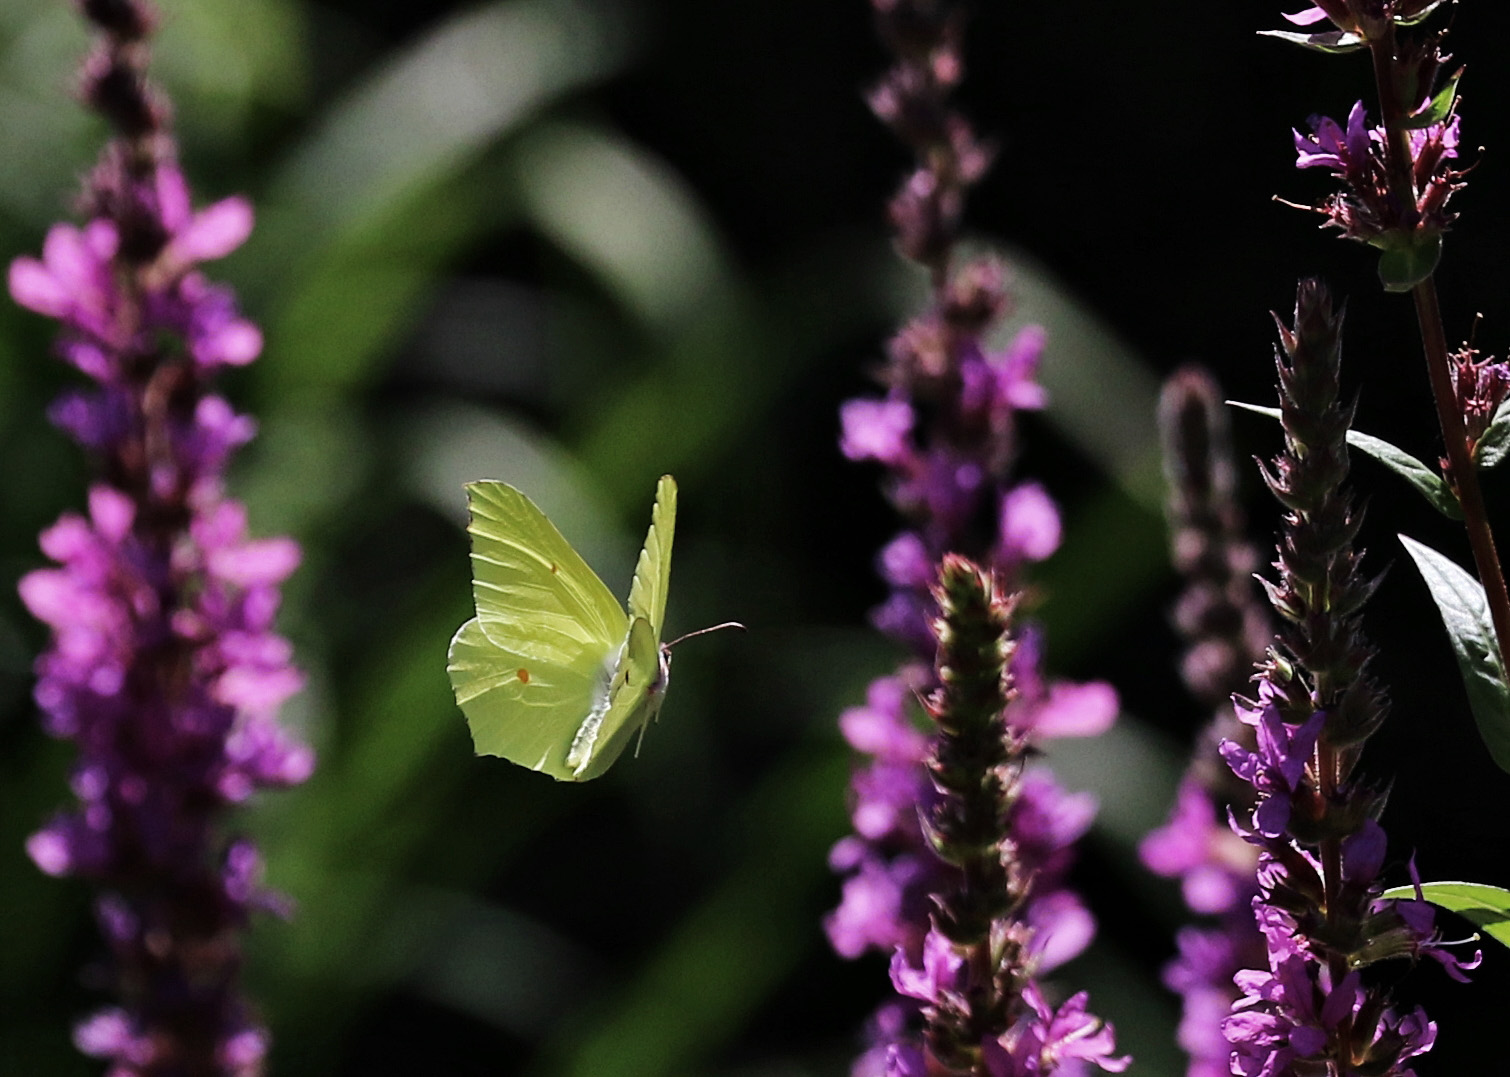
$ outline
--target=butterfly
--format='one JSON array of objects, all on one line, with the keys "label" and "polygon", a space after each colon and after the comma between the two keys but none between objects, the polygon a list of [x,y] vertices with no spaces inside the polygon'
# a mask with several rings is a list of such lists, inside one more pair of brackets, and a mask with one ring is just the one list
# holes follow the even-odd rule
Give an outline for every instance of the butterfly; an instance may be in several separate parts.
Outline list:
[{"label": "butterfly", "polygon": [[468,722],[477,754],[499,756],[562,781],[585,781],[602,775],[658,714],[669,679],[671,645],[662,643],[677,503],[677,483],[667,474],[658,483],[650,527],[633,576],[627,612],[538,507],[513,486],[490,480],[467,484],[476,616],[461,626],[450,643],[448,669],[456,699]]}]

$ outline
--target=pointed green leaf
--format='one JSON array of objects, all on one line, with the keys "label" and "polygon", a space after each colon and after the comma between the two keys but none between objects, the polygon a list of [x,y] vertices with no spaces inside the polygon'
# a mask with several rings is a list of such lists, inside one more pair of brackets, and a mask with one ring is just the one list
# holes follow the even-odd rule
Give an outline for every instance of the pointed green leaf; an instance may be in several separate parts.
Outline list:
[{"label": "pointed green leaf", "polygon": [[[1506,947],[1510,947],[1510,890],[1485,884],[1457,881],[1442,881],[1421,884],[1422,895],[1426,901],[1462,916]],[[1400,886],[1387,889],[1382,896],[1391,899],[1412,900],[1416,898],[1415,888],[1411,886]]]},{"label": "pointed green leaf", "polygon": [[1424,463],[1403,450],[1383,440],[1356,430],[1349,430],[1347,437],[1349,445],[1381,462],[1411,483],[1432,505],[1450,519],[1459,520],[1463,518],[1461,507],[1447,483]]},{"label": "pointed green leaf", "polygon": [[1447,0],[1437,0],[1413,15],[1397,17],[1395,21],[1397,26],[1414,26],[1424,21]]},{"label": "pointed green leaf", "polygon": [[1510,452],[1510,399],[1500,404],[1490,425],[1475,446],[1474,451],[1477,464],[1482,468],[1491,468],[1499,464]]},{"label": "pointed green leaf", "polygon": [[1407,117],[1402,125],[1407,129],[1422,129],[1438,124],[1445,123],[1451,115],[1457,99],[1457,89],[1463,70],[1459,69],[1437,93],[1418,111]]},{"label": "pointed green leaf", "polygon": [[1267,36],[1288,42],[1315,51],[1332,54],[1340,54],[1359,50],[1366,47],[1366,42],[1357,34],[1339,30],[1335,30],[1313,34],[1300,32],[1277,30],[1259,31],[1260,36]]},{"label": "pointed green leaf", "polygon": [[[1389,443],[1356,430],[1349,430],[1346,438],[1349,445],[1379,461],[1404,478],[1422,494],[1430,504],[1451,519],[1462,520],[1462,512],[1455,496],[1444,480],[1417,458]],[[1277,419],[1282,415],[1278,408],[1266,407],[1228,400],[1229,405]]]},{"label": "pointed green leaf", "polygon": [[1280,420],[1283,412],[1278,408],[1246,403],[1230,399],[1223,402],[1227,405],[1275,419]]},{"label": "pointed green leaf", "polygon": [[1483,587],[1472,575],[1438,552],[1402,534],[1400,538],[1429,588],[1446,628],[1479,732],[1496,765],[1510,773],[1510,691]]}]

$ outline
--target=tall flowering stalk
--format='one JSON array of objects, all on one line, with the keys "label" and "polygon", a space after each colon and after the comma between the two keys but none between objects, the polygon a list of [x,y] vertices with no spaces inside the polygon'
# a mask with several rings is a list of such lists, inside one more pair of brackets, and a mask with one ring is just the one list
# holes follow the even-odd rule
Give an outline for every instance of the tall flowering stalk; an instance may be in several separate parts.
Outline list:
[{"label": "tall flowering stalk", "polygon": [[1001,594],[990,575],[963,557],[945,556],[934,595],[938,603],[936,686],[925,705],[936,730],[926,762],[934,794],[922,819],[931,848],[953,870],[949,882],[933,894],[930,928],[922,944],[922,961],[914,965],[901,949],[893,957],[892,978],[899,993],[920,1002],[924,1029],[916,1043],[901,1039],[888,1047],[887,1072],[902,1074],[979,1074],[994,1077],[1048,1073],[1089,1060],[1112,1072],[1125,1069],[1128,1059],[1112,1057],[1114,1030],[1086,1012],[1086,995],[1077,994],[1056,1010],[1048,1004],[1034,976],[1041,941],[1023,913],[1034,891],[1034,877],[1017,845],[1020,836],[1014,828],[1030,739],[1005,718],[1012,693],[1011,674],[1013,600]]},{"label": "tall flowering stalk", "polygon": [[55,401],[50,418],[88,452],[97,470],[85,514],[67,513],[41,535],[41,550],[59,566],[32,571],[19,584],[24,603],[51,631],[51,647],[38,659],[36,697],[47,732],[78,744],[71,785],[78,803],[29,838],[27,851],[44,873],[86,879],[95,887],[98,922],[110,951],[115,1003],[80,1024],[74,1038],[81,1052],[109,1061],[111,1077],[261,1074],[268,1041],[240,987],[240,935],[252,910],[282,905],[259,885],[260,859],[250,841],[226,835],[226,811],[261,788],[299,783],[312,771],[313,754],[278,728],[276,710],[302,684],[286,641],[272,631],[281,583],[297,564],[298,549],[290,539],[248,539],[245,510],[222,491],[227,458],[254,435],[254,424],[210,389],[217,371],[253,361],[262,347],[258,329],[239,315],[230,290],[210,283],[196,267],[235,249],[251,231],[251,207],[235,197],[195,212],[176,160],[166,105],[144,77],[154,13],[142,0],[81,0],[80,9],[99,35],[81,73],[82,96],[115,130],[83,188],[83,227],[59,223],[47,234],[41,259],[17,258],[9,268],[10,293],[19,304],[62,323],[57,354],[91,382]]},{"label": "tall flowering stalk", "polygon": [[[877,627],[909,648],[913,658],[870,686],[866,705],[844,712],[839,722],[848,741],[867,757],[851,783],[854,834],[835,845],[830,862],[845,878],[842,902],[825,923],[834,948],[848,958],[875,949],[893,955],[893,983],[900,995],[872,1020],[871,1046],[855,1065],[855,1074],[911,1071],[925,1008],[937,1001],[918,979],[949,964],[933,917],[941,895],[958,889],[961,868],[942,857],[920,820],[936,810],[942,796],[927,767],[940,742],[916,722],[910,703],[938,690],[935,583],[946,554],[969,555],[1004,593],[1017,589],[1025,565],[1051,555],[1061,539],[1058,512],[1041,485],[1013,480],[1018,413],[1043,406],[1044,393],[1034,379],[1045,337],[1037,327],[1025,328],[1000,352],[987,351],[984,341],[1009,306],[1001,266],[988,258],[957,263],[956,249],[965,195],[983,174],[991,156],[947,99],[962,75],[958,10],[930,0],[873,0],[882,34],[898,61],[869,98],[873,109],[914,151],[919,162],[889,206],[898,251],[925,271],[932,286],[931,304],[892,339],[884,372],[885,397],[852,400],[842,407],[842,451],[852,460],[877,460],[887,469],[886,490],[908,525],[879,555],[890,595],[874,615]],[[1013,920],[1023,926],[1020,974],[1032,978],[1080,952],[1094,931],[1089,913],[1064,883],[1074,841],[1088,828],[1094,808],[1089,798],[1066,795],[1045,769],[1034,769],[1018,781],[998,838],[1031,888],[1011,902]],[[1009,666],[1016,693],[1004,713],[1003,737],[1035,749],[1050,737],[1099,733],[1115,719],[1117,700],[1108,685],[1049,683],[1040,672],[1043,640],[1034,625],[1020,628]],[[1078,995],[1056,1013],[1044,1003],[1026,1019],[1041,1045],[1031,1069],[1000,1068],[1002,1043],[985,1050],[991,1073],[1052,1072],[1078,1042],[1108,1066],[1111,1044]]]},{"label": "tall flowering stalk", "polygon": [[[1457,215],[1447,207],[1464,182],[1467,170],[1458,167],[1461,118],[1457,90],[1463,69],[1448,74],[1449,57],[1441,48],[1447,32],[1424,27],[1442,0],[1321,0],[1288,20],[1308,31],[1270,33],[1325,52],[1367,51],[1371,58],[1381,123],[1370,124],[1363,101],[1354,104],[1344,125],[1324,116],[1311,117],[1309,134],[1294,133],[1298,168],[1328,170],[1341,188],[1312,207],[1345,237],[1380,250],[1379,275],[1387,291],[1411,293],[1445,453],[1441,468],[1465,527],[1497,641],[1501,668],[1510,652],[1510,597],[1477,474],[1479,439],[1484,427],[1474,423],[1486,402],[1471,354],[1449,352],[1434,274],[1441,257],[1444,237]],[[1496,363],[1497,371],[1496,404],[1504,399],[1505,366]],[[1308,32],[1328,23],[1332,29]]]},{"label": "tall flowering stalk", "polygon": [[1232,981],[1236,972],[1264,961],[1263,941],[1252,920],[1251,901],[1256,892],[1257,849],[1238,838],[1225,823],[1228,809],[1252,809],[1253,789],[1235,777],[1220,757],[1219,744],[1230,739],[1253,748],[1252,730],[1239,722],[1231,697],[1247,689],[1254,665],[1261,660],[1274,633],[1251,576],[1260,564],[1256,549],[1244,539],[1225,404],[1211,375],[1193,366],[1176,372],[1163,387],[1159,414],[1167,486],[1172,559],[1186,582],[1173,616],[1186,645],[1181,671],[1190,693],[1212,711],[1165,825],[1147,836],[1139,849],[1144,863],[1157,874],[1180,880],[1187,907],[1205,922],[1180,929],[1177,956],[1164,970],[1164,983],[1183,997],[1179,1042],[1190,1056],[1189,1077],[1225,1077],[1230,1071],[1222,1022],[1239,995]]},{"label": "tall flowering stalk", "polygon": [[1459,980],[1465,967],[1438,945],[1432,907],[1421,901],[1380,900],[1387,839],[1379,821],[1387,791],[1356,773],[1363,746],[1385,719],[1388,704],[1368,671],[1375,652],[1360,630],[1361,609],[1378,582],[1365,576],[1353,542],[1362,519],[1342,485],[1349,469],[1347,435],[1354,408],[1339,403],[1340,317],[1319,281],[1304,281],[1297,292],[1294,329],[1281,325],[1277,362],[1285,450],[1262,470],[1266,483],[1286,509],[1278,547],[1278,579],[1264,584],[1283,626],[1279,643],[1259,669],[1257,699],[1241,701],[1240,718],[1256,732],[1255,748],[1228,741],[1221,750],[1235,773],[1253,788],[1255,807],[1232,820],[1234,830],[1259,849],[1258,894],[1252,906],[1268,952],[1266,966],[1240,972],[1236,982],[1243,995],[1223,1028],[1232,1049],[1230,1072],[1251,1077],[1313,1073],[1352,1077],[1414,1074],[1410,1060],[1431,1049],[1437,1029],[1420,1008],[1405,1012],[1395,1009],[1385,988],[1364,973],[1384,959],[1434,957]]}]

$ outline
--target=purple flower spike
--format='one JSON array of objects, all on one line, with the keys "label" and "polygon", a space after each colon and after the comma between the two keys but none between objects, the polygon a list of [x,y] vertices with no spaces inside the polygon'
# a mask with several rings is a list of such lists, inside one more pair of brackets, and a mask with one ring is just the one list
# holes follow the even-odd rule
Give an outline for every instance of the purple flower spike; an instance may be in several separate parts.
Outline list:
[{"label": "purple flower spike", "polygon": [[[894,675],[873,682],[865,705],[844,711],[839,726],[859,754],[850,789],[852,834],[835,845],[829,862],[844,878],[841,903],[824,921],[831,943],[846,958],[872,949],[891,954],[895,996],[879,1010],[853,1075],[980,1073],[979,1059],[994,1051],[1020,1074],[1044,1074],[1110,1058],[1111,1030],[1080,1010],[1059,1029],[1054,1012],[1039,1005],[1035,976],[1081,952],[1094,933],[1094,919],[1065,885],[1074,843],[1090,825],[1095,803],[1067,793],[1045,773],[1022,774],[1023,756],[1056,736],[1094,736],[1114,723],[1119,705],[1110,685],[1051,682],[1042,674],[1042,637],[1030,626],[1015,627],[1007,640],[1003,597],[1021,581],[1025,567],[1053,555],[1063,534],[1058,509],[1042,485],[1015,476],[1019,414],[1046,403],[1037,375],[1046,336],[1036,325],[1021,329],[1000,352],[984,345],[1009,306],[1003,268],[993,260],[955,261],[965,198],[991,157],[947,99],[962,70],[956,10],[929,0],[873,0],[882,33],[898,62],[871,97],[872,108],[915,152],[918,162],[889,207],[898,251],[928,271],[933,301],[889,342],[883,396],[848,401],[841,409],[840,449],[848,459],[882,464],[886,492],[906,523],[877,559],[889,593],[871,621],[912,655]],[[954,656],[975,654],[996,676],[970,704],[949,695]],[[956,626],[974,641],[974,651],[951,634]]]},{"label": "purple flower spike", "polygon": [[1387,856],[1387,837],[1378,822],[1384,796],[1356,772],[1364,742],[1385,718],[1387,701],[1366,672],[1374,652],[1361,631],[1361,611],[1375,584],[1361,574],[1361,555],[1350,546],[1361,520],[1342,484],[1348,473],[1346,439],[1353,408],[1339,401],[1340,319],[1320,282],[1305,281],[1298,291],[1294,328],[1280,327],[1279,371],[1285,450],[1263,469],[1264,479],[1288,510],[1278,548],[1278,581],[1265,583],[1274,609],[1286,622],[1268,660],[1260,665],[1258,700],[1242,706],[1241,719],[1257,732],[1253,750],[1229,740],[1222,753],[1256,799],[1249,827],[1233,816],[1232,828],[1259,850],[1254,916],[1265,942],[1266,962],[1234,977],[1242,996],[1223,1025],[1234,1074],[1256,1077],[1329,1072],[1412,1077],[1409,1060],[1430,1049],[1437,1029],[1420,1009],[1402,1014],[1393,1007],[1387,991],[1365,974],[1380,960],[1442,954],[1440,941],[1414,902],[1382,902],[1379,877]]},{"label": "purple flower spike", "polygon": [[227,810],[260,790],[298,784],[312,773],[313,754],[277,724],[277,710],[302,684],[288,645],[273,629],[281,585],[300,560],[292,540],[250,538],[245,510],[222,491],[226,463],[256,428],[210,388],[217,371],[254,361],[263,347],[260,331],[240,314],[230,291],[207,281],[198,267],[239,247],[253,227],[251,205],[235,197],[195,212],[164,121],[166,111],[143,79],[152,14],[140,0],[81,6],[102,36],[84,69],[85,98],[119,128],[85,188],[86,225],[58,224],[47,234],[41,259],[17,258],[8,271],[11,293],[18,304],[63,323],[57,353],[89,381],[87,388],[69,390],[52,406],[52,421],[89,452],[100,478],[89,488],[87,513],[66,513],[41,535],[40,548],[55,565],[31,571],[18,586],[25,606],[52,631],[50,648],[37,660],[35,697],[48,733],[75,741],[78,753],[70,784],[77,803],[29,838],[26,850],[43,873],[84,878],[97,889],[96,916],[113,960],[117,1001],[79,1024],[74,1039],[81,1053],[109,1061],[111,1077],[160,1077],[181,1073],[252,1077],[262,1073],[269,1040],[240,991],[240,934],[254,910],[286,915],[290,905],[261,885],[261,859],[251,843],[225,833]]}]

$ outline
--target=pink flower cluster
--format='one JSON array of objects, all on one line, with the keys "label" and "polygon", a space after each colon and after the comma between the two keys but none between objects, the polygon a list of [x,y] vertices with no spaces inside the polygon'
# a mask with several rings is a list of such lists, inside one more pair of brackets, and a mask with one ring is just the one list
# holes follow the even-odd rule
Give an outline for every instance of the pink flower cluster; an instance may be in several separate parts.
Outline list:
[{"label": "pink flower cluster", "polygon": [[43,872],[85,878],[100,888],[96,911],[126,997],[82,1024],[75,1037],[81,1051],[112,1060],[116,1076],[162,1071],[186,1049],[180,1032],[188,1025],[216,1051],[218,1073],[258,1073],[266,1037],[239,996],[236,934],[254,908],[282,909],[281,900],[261,889],[261,863],[251,843],[222,834],[225,810],[261,789],[298,784],[312,772],[313,754],[278,725],[278,708],[302,683],[287,642],[274,631],[280,586],[300,560],[292,540],[249,538],[245,509],[223,493],[223,471],[232,452],[253,437],[256,425],[207,388],[217,370],[254,361],[261,349],[261,332],[239,314],[231,292],[206,280],[196,265],[234,250],[251,232],[252,210],[242,199],[226,200],[195,213],[181,172],[165,161],[144,177],[114,173],[113,190],[126,192],[130,219],[158,237],[150,250],[125,249],[122,221],[99,215],[80,228],[60,223],[47,235],[41,259],[19,258],[10,266],[10,291],[17,303],[63,323],[57,353],[90,381],[53,404],[52,420],[90,452],[100,475],[89,491],[87,514],[67,513],[41,535],[41,549],[56,565],[26,574],[19,589],[27,608],[51,629],[51,645],[38,660],[35,696],[48,732],[78,744],[71,785],[78,803],[31,836],[27,850]]}]

